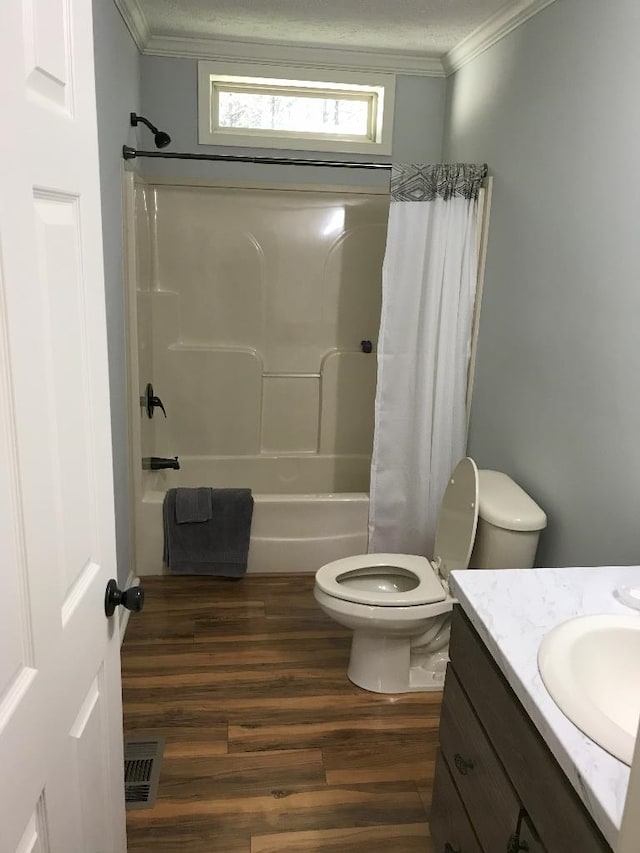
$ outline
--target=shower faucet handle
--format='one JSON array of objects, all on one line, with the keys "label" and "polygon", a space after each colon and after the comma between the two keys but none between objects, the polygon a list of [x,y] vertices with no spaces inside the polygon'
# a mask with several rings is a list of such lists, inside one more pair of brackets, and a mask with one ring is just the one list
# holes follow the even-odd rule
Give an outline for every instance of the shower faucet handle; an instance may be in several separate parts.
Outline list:
[{"label": "shower faucet handle", "polygon": [[161,400],[158,396],[152,396],[150,403],[152,410],[156,408],[160,408],[166,419],[167,414],[163,404]]},{"label": "shower faucet handle", "polygon": [[148,383],[146,387],[145,394],[141,399],[141,404],[146,408],[146,412],[149,418],[152,418],[154,413],[155,408],[160,408],[166,418],[167,414],[163,404],[160,398],[154,394],[153,384]]}]

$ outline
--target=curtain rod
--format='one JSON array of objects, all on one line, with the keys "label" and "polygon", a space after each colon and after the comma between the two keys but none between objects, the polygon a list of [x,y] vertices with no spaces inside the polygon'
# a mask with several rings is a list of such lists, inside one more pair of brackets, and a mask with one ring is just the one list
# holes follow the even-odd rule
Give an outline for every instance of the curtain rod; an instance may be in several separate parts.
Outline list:
[{"label": "curtain rod", "polygon": [[182,152],[148,151],[135,149],[125,145],[122,150],[123,159],[128,160],[140,157],[170,159],[236,162],[273,165],[286,165],[358,169],[379,170],[391,170],[393,164],[387,163],[359,162],[316,160],[301,158],[287,158],[257,157],[238,155],[210,154],[202,154]]}]

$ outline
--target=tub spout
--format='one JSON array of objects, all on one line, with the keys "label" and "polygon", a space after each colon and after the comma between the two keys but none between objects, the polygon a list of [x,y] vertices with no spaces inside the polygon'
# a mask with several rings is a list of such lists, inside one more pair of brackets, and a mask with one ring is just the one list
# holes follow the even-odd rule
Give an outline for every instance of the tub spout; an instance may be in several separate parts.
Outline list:
[{"label": "tub spout", "polygon": [[150,470],[156,470],[169,469],[180,470],[180,464],[177,456],[173,458],[166,458],[153,456],[143,458],[142,463],[143,469]]}]

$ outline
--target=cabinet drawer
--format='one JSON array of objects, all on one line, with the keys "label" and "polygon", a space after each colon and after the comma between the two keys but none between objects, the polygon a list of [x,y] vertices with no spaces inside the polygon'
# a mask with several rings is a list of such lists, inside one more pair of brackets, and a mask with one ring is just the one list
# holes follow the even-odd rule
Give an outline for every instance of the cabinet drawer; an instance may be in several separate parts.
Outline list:
[{"label": "cabinet drawer", "polygon": [[570,849],[586,853],[611,853],[610,848],[594,823],[544,742],[461,608],[456,606],[453,613],[450,649],[451,664],[471,703],[509,778],[549,853],[567,853]]},{"label": "cabinet drawer", "polygon": [[430,819],[430,829],[435,853],[483,853],[477,840],[441,752],[437,752],[434,785]]},{"label": "cabinet drawer", "polygon": [[446,677],[440,729],[440,747],[482,848],[487,851],[507,851],[509,840],[516,829],[520,812],[520,804],[502,766],[484,732],[451,667]]}]

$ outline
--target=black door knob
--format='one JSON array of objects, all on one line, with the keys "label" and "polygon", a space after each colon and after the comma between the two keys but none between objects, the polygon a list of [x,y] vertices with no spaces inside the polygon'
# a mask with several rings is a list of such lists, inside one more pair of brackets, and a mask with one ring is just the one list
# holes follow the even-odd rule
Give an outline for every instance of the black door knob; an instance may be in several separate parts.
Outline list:
[{"label": "black door knob", "polygon": [[105,595],[105,613],[107,617],[111,617],[117,606],[121,605],[127,609],[134,612],[138,612],[142,610],[144,602],[144,590],[141,586],[132,587],[126,590],[119,590],[116,580],[110,579],[107,585]]}]

